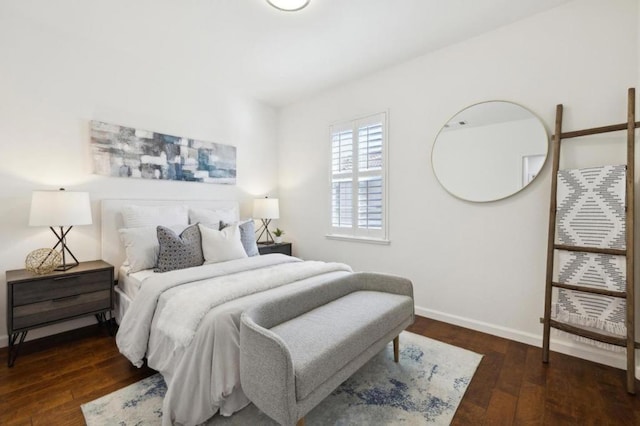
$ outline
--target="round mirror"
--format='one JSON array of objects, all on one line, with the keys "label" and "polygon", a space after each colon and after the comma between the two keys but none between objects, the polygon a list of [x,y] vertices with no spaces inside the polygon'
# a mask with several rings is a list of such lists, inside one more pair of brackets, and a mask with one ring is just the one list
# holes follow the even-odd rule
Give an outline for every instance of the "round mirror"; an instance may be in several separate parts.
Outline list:
[{"label": "round mirror", "polygon": [[533,181],[545,163],[548,151],[548,136],[543,124],[532,112],[523,107],[513,103],[501,101],[490,101],[473,105],[462,110],[446,123],[437,135],[432,152],[432,163],[434,172],[441,185],[451,194],[462,199],[475,202],[484,202],[500,200],[516,193]]}]

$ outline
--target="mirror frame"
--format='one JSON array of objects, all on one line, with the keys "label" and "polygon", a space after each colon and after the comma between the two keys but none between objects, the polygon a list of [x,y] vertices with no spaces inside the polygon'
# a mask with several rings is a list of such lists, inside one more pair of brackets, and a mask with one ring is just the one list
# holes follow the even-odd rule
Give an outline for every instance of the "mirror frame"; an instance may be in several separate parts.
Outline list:
[{"label": "mirror frame", "polygon": [[[494,99],[475,103],[467,106],[461,109],[451,116],[440,128],[434,139],[431,150],[431,166],[433,174],[440,185],[448,194],[460,200],[471,203],[488,203],[503,200],[513,196],[519,193],[532,184],[537,178],[548,162],[550,154],[550,134],[544,122],[539,116],[529,109],[515,102],[504,100]],[[434,165],[434,151],[439,137],[445,128],[446,124],[451,122],[454,118],[464,111],[480,105],[495,102],[509,103],[521,108],[526,111],[534,118],[538,121],[546,136],[546,147],[545,158],[536,177],[521,187],[516,191],[500,197],[487,200],[470,200],[454,193],[448,188],[444,184],[437,174]]]}]

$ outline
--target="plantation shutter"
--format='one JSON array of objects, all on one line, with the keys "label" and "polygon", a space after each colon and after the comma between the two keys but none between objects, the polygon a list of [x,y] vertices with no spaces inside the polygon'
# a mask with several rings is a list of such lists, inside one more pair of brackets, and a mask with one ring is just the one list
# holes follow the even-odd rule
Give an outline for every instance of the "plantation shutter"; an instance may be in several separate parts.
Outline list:
[{"label": "plantation shutter", "polygon": [[386,114],[382,113],[365,118],[336,125],[331,127],[332,153],[331,206],[331,224],[332,234],[367,238],[386,239],[385,214],[385,136]]}]

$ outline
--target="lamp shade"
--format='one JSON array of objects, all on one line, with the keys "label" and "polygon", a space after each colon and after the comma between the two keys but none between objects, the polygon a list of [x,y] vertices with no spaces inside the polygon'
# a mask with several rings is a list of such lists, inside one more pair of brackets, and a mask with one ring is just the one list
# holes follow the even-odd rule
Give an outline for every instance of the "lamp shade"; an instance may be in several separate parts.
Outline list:
[{"label": "lamp shade", "polygon": [[32,196],[29,224],[31,226],[61,226],[88,225],[92,224],[91,208],[89,196],[88,192],[82,192],[66,191],[62,189],[57,191],[33,191]]},{"label": "lamp shade", "polygon": [[278,199],[270,198],[262,198],[260,199],[255,199],[253,207],[253,217],[260,219],[279,219],[279,204]]}]

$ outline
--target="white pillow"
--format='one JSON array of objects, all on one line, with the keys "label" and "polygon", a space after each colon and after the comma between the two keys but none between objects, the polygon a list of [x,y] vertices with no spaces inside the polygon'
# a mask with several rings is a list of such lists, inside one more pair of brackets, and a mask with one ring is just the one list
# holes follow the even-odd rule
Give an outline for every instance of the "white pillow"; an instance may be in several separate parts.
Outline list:
[{"label": "white pillow", "polygon": [[125,205],[122,209],[124,228],[146,227],[151,226],[155,227],[159,225],[165,226],[182,225],[189,225],[188,212],[188,207],[183,205],[159,206]]},{"label": "white pillow", "polygon": [[[154,268],[156,264],[159,251],[159,244],[157,236],[157,226],[144,226],[146,227],[124,228],[119,230],[121,240],[124,245],[128,264],[130,268],[128,272],[131,273]],[[179,234],[188,226],[185,225],[176,225],[168,227]]]},{"label": "white pillow", "polygon": [[236,208],[219,209],[215,210],[202,208],[189,208],[189,224],[201,223],[215,229],[219,229],[220,222],[231,223],[238,221],[238,214]]},{"label": "white pillow", "polygon": [[199,224],[202,240],[202,249],[205,261],[205,264],[215,263],[248,257],[246,252],[241,242],[239,228],[237,224],[229,226],[220,231],[201,224]]}]

